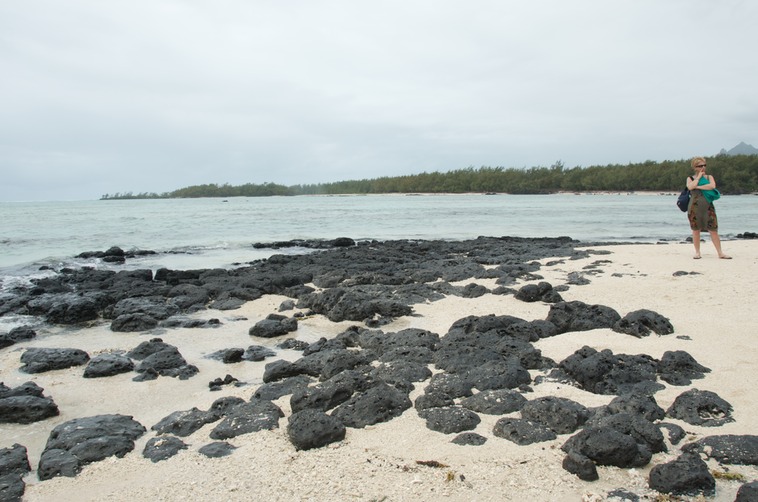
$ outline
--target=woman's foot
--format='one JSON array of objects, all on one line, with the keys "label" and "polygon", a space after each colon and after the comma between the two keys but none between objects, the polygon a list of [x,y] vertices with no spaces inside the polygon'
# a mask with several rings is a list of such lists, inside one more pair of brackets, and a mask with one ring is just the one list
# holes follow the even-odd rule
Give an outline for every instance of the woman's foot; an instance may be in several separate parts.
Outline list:
[{"label": "woman's foot", "polygon": [[725,255],[720,255],[719,258],[722,259],[732,259],[731,256]]},{"label": "woman's foot", "polygon": [[701,259],[701,257],[698,253],[698,255],[693,256],[693,259]]}]

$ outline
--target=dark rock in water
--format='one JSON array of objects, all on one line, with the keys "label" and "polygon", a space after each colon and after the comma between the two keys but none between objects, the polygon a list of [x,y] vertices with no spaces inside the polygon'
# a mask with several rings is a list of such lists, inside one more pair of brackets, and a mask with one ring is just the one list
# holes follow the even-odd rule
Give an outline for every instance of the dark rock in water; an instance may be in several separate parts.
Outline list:
[{"label": "dark rock in water", "polygon": [[279,427],[279,420],[284,414],[278,406],[269,401],[254,401],[237,405],[228,410],[225,419],[210,432],[210,438],[220,440],[233,438],[244,434],[266,430],[271,430]]},{"label": "dark rock in water", "polygon": [[69,348],[29,348],[22,355],[20,360],[23,365],[20,369],[23,372],[32,374],[67,368],[75,366],[81,366],[89,361],[89,356],[84,350]]},{"label": "dark rock in water", "polygon": [[653,422],[658,420],[662,420],[665,416],[665,412],[657,403],[653,396],[641,394],[624,394],[614,398],[608,405],[608,410],[612,413],[628,413],[640,416],[646,420]]},{"label": "dark rock in water", "polygon": [[563,301],[560,295],[549,282],[541,282],[537,284],[528,284],[521,287],[518,291],[515,296],[516,299],[526,302],[531,302],[542,301],[548,303],[555,303]]},{"label": "dark rock in water", "polygon": [[13,328],[9,333],[0,333],[0,349],[13,345],[18,342],[31,340],[36,337],[36,332],[32,328],[24,326]]},{"label": "dark rock in water", "polygon": [[177,411],[170,414],[151,427],[157,434],[172,434],[181,437],[185,437],[190,435],[209,423],[215,422],[221,418],[220,414],[214,410],[202,411],[195,407],[186,411]]},{"label": "dark rock in water", "polygon": [[84,378],[92,378],[107,377],[132,371],[134,367],[133,361],[127,357],[119,354],[104,353],[98,355],[91,359],[83,374]]},{"label": "dark rock in water", "polygon": [[222,324],[220,320],[216,318],[206,319],[193,319],[181,317],[173,317],[160,322],[158,326],[165,328],[183,328],[187,329],[208,328],[216,328],[221,326]]},{"label": "dark rock in water", "polygon": [[227,456],[232,454],[236,447],[225,441],[216,442],[210,443],[198,449],[198,452],[203,455],[210,458],[219,458]]},{"label": "dark rock in water", "polygon": [[715,480],[711,474],[705,462],[697,454],[684,454],[673,461],[653,467],[649,475],[649,487],[662,493],[690,496],[696,496],[700,495],[713,496],[715,492]]},{"label": "dark rock in water", "polygon": [[570,302],[559,302],[551,306],[546,320],[554,324],[560,333],[565,333],[571,331],[584,331],[603,328],[612,328],[622,317],[612,308],[600,305],[588,305],[580,301],[572,301]]},{"label": "dark rock in water", "polygon": [[622,501],[636,502],[640,502],[640,496],[636,494],[623,489],[616,489],[608,492],[607,497],[619,499]]},{"label": "dark rock in water", "polygon": [[291,338],[277,344],[277,348],[283,349],[296,350],[300,351],[304,350],[308,347],[308,343],[304,341],[295,339]]},{"label": "dark rock in water", "polygon": [[451,443],[458,445],[467,446],[480,446],[486,443],[487,438],[477,433],[468,432],[459,434],[451,440]]},{"label": "dark rock in water", "polygon": [[298,390],[306,387],[314,380],[306,375],[298,375],[276,382],[264,383],[253,393],[253,398],[257,400],[274,400],[286,395],[292,394]]},{"label": "dark rock in water", "polygon": [[731,416],[732,406],[726,401],[719,397],[716,393],[709,391],[701,391],[697,389],[692,389],[679,395],[666,412],[667,416],[680,419],[690,424],[711,427],[716,427],[735,421]]},{"label": "dark rock in water", "polygon": [[629,313],[615,323],[612,329],[617,332],[631,335],[639,338],[650,335],[652,332],[659,335],[667,335],[674,332],[673,326],[667,318],[653,311],[645,309],[642,309]]},{"label": "dark rock in water", "polygon": [[134,448],[134,440],[145,433],[146,429],[131,417],[122,415],[100,415],[92,417],[78,418],[58,425],[51,432],[39,463],[38,476],[41,481],[58,476],[75,476],[84,465],[113,456],[122,457]]},{"label": "dark rock in water", "polygon": [[595,481],[599,479],[599,477],[596,466],[589,458],[575,451],[571,451],[566,454],[562,463],[562,468],[585,481]]},{"label": "dark rock in water", "polygon": [[165,436],[163,437],[156,437],[149,440],[145,446],[142,453],[144,457],[149,459],[153,462],[156,463],[174,456],[180,451],[188,448],[187,444],[177,437],[171,436]]},{"label": "dark rock in water", "polygon": [[557,435],[549,428],[539,423],[524,419],[512,418],[505,417],[497,421],[493,429],[494,435],[523,446],[539,442],[549,441],[557,438]]},{"label": "dark rock in water", "polygon": [[479,392],[473,396],[462,399],[460,404],[464,407],[476,412],[494,415],[503,415],[519,410],[527,403],[527,399],[517,391],[509,389],[501,389],[499,390],[490,390]]},{"label": "dark rock in water", "polygon": [[657,376],[656,372],[657,362],[651,357],[647,355],[629,355],[623,354],[615,355],[607,349],[600,352],[586,345],[560,363],[559,367],[580,384],[585,390],[598,394],[649,393],[664,386],[655,383]]},{"label": "dark rock in water", "polygon": [[401,391],[386,384],[381,383],[363,392],[357,393],[347,401],[338,406],[331,414],[340,420],[348,427],[360,428],[382,422],[386,422],[400,415],[411,406],[411,402],[407,395]]},{"label": "dark rock in water", "polygon": [[758,466],[758,436],[754,435],[718,435],[714,436],[709,436],[688,444],[682,448],[683,451],[692,452],[692,451],[704,454],[722,464],[731,465],[749,465]]},{"label": "dark rock in water", "polygon": [[652,452],[644,445],[639,444],[630,436],[610,427],[586,427],[567,440],[561,448],[565,453],[575,452],[587,457],[598,465],[606,465],[624,468],[633,467],[640,467],[648,464],[652,456]]},{"label": "dark rock in water", "polygon": [[710,369],[699,364],[691,355],[684,351],[666,351],[663,355],[657,366],[657,370],[661,379],[672,385],[682,386],[691,384],[693,379],[699,379],[704,378],[705,374],[710,372]]},{"label": "dark rock in water", "polygon": [[223,386],[232,385],[239,387],[245,385],[236,378],[229,374],[226,374],[224,378],[217,378],[212,381],[208,383],[210,391],[219,391]]},{"label": "dark rock in water", "polygon": [[304,410],[293,413],[289,419],[287,430],[288,437],[297,450],[308,450],[314,448],[319,448],[344,439],[346,434],[346,429],[340,420],[321,411],[313,409],[304,409]]},{"label": "dark rock in water", "polygon": [[521,411],[522,418],[533,422],[539,423],[549,428],[558,434],[565,434],[573,432],[585,423],[591,414],[588,409],[582,405],[569,399],[551,396],[539,398],[529,401],[522,406]]},{"label": "dark rock in water", "polygon": [[741,486],[738,491],[734,502],[754,502],[758,501],[758,481],[751,481],[753,482],[746,483]]},{"label": "dark rock in water", "polygon": [[428,429],[447,434],[456,433],[474,429],[481,421],[480,417],[472,411],[462,407],[456,406],[448,406],[450,407],[432,408],[427,410],[425,414],[426,424]]},{"label": "dark rock in water", "polygon": [[284,335],[297,329],[298,323],[296,318],[289,318],[276,314],[269,314],[265,319],[260,321],[250,328],[248,335],[265,338],[271,338]]},{"label": "dark rock in water", "polygon": [[140,332],[152,330],[158,326],[158,320],[147,314],[141,313],[135,313],[131,314],[124,314],[114,319],[111,323],[110,329],[115,332]]},{"label": "dark rock in water", "polygon": [[257,362],[265,360],[266,358],[275,356],[276,352],[271,349],[270,348],[258,345],[250,345],[244,352],[242,359],[248,361]]}]

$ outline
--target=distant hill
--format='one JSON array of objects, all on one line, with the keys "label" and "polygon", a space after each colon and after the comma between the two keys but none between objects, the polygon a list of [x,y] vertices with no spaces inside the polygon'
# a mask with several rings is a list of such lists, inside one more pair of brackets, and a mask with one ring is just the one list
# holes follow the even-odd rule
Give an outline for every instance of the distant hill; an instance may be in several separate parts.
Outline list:
[{"label": "distant hill", "polygon": [[758,155],[758,149],[749,144],[744,143],[746,142],[741,142],[737,145],[729,150],[722,149],[719,154],[722,155],[728,155],[732,156],[737,155]]}]

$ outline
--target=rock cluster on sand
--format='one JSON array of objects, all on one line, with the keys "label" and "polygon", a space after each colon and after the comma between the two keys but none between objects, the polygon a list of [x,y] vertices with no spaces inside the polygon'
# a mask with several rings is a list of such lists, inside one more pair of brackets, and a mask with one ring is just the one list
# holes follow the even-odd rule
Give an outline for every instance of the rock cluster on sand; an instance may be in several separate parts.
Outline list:
[{"label": "rock cluster on sand", "polygon": [[[269,293],[293,298],[282,313],[295,307],[330,320],[364,323],[331,338],[307,344],[290,339],[281,346],[302,352],[300,359],[264,361],[277,353],[262,346],[220,347],[210,357],[229,363],[245,360],[265,365],[263,382],[247,400],[222,396],[208,409],[177,410],[150,427],[154,434],[141,454],[157,463],[188,449],[181,439],[212,423],[211,442],[200,449],[208,457],[234,455],[233,439],[240,435],[277,428],[284,417],[288,437],[296,450],[308,450],[344,440],[347,428],[362,428],[391,420],[413,409],[431,430],[450,435],[454,444],[481,445],[489,438],[471,432],[481,421],[481,414],[500,416],[491,436],[523,445],[562,438],[563,468],[584,480],[599,479],[597,466],[641,467],[679,443],[684,432],[677,424],[661,422],[667,417],[695,425],[719,426],[733,419],[731,405],[711,391],[693,389],[682,393],[667,411],[659,407],[653,395],[667,385],[687,385],[711,371],[684,351],[666,352],[662,358],[583,347],[559,362],[543,356],[533,342],[558,335],[603,328],[634,337],[670,335],[675,329],[664,315],[645,309],[623,314],[607,306],[563,301],[558,288],[540,279],[538,259],[549,257],[567,259],[589,256],[568,238],[549,239],[481,238],[466,242],[420,241],[369,242],[358,244],[347,238],[307,246],[331,251],[297,256],[278,256],[233,270],[143,270],[118,272],[90,269],[64,270],[0,298],[0,315],[11,313],[37,316],[49,323],[71,325],[101,319],[110,320],[113,332],[146,331],[176,327],[213,328],[218,322],[192,322],[181,316],[207,308],[232,309]],[[192,378],[200,371],[173,346],[156,337],[127,352],[90,355],[81,349],[29,348],[22,353],[20,370],[31,374],[87,364],[85,378],[103,378],[133,371],[137,382],[165,377]],[[36,471],[39,479],[77,475],[84,465],[134,450],[134,440],[147,432],[145,426],[124,415],[101,415],[70,420],[53,429]],[[712,436],[686,446],[675,460],[655,466],[650,475],[650,487],[661,492],[687,495],[713,493],[715,481],[697,452],[704,452],[722,463],[758,463],[756,436]],[[472,299],[485,294],[512,294],[521,301],[550,303],[547,318],[530,321],[508,315],[466,316],[441,334],[419,329],[385,332],[380,329],[393,319],[413,314],[413,305],[455,295]],[[0,422],[29,423],[57,415],[59,409],[31,382],[15,390],[0,386]],[[592,408],[561,396],[527,397],[533,386],[558,380],[593,393],[616,396],[607,406]],[[22,475],[29,470],[23,445],[0,451],[0,473],[3,493],[23,493]],[[297,318],[275,313],[249,327],[251,337],[274,338],[298,332]],[[499,286],[491,290],[475,283],[460,287],[452,282],[493,278]],[[25,330],[3,336],[6,346],[32,338]],[[290,395],[290,416],[271,401]],[[210,383],[212,390],[237,381],[230,377]],[[538,281],[515,290],[510,287],[519,279]],[[413,403],[408,395],[418,386],[424,390]],[[112,249],[103,256],[121,257]],[[534,380],[530,371],[543,374]]]}]

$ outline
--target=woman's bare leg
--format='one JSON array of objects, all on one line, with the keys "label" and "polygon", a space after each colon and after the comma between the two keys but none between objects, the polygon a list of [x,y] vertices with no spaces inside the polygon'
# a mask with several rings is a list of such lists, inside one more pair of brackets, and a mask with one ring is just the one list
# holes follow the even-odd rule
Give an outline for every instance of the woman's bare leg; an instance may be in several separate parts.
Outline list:
[{"label": "woman's bare leg", "polygon": [[700,248],[700,230],[692,230],[693,243],[695,250],[695,254],[694,258],[697,259],[701,257]]},{"label": "woman's bare leg", "polygon": [[720,238],[717,231],[709,231],[711,240],[718,254],[719,258],[730,258],[724,254],[722,250],[721,245]]}]

